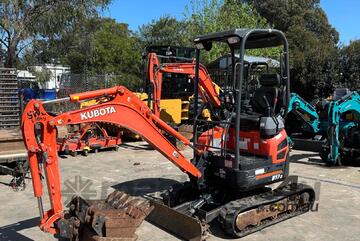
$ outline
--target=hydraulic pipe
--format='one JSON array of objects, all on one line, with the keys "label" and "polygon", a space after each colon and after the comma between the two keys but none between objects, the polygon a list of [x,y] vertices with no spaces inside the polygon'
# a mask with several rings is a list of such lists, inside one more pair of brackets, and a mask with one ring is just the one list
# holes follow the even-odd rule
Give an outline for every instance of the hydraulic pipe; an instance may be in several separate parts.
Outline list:
[{"label": "hydraulic pipe", "polygon": [[52,100],[42,101],[43,104],[58,103],[66,102],[70,100],[70,97],[66,97],[64,98],[56,99]]},{"label": "hydraulic pipe", "polygon": [[121,87],[116,86],[111,88],[97,90],[80,93],[71,94],[69,97],[70,97],[70,101],[75,102],[77,102],[83,100],[90,99],[103,96],[115,95],[116,93],[124,91],[125,90]]}]

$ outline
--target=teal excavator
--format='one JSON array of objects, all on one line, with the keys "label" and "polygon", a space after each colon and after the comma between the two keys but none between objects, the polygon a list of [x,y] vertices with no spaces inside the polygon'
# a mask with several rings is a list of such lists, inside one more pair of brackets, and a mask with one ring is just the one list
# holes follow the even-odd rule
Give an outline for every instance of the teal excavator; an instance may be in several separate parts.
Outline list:
[{"label": "teal excavator", "polygon": [[[290,135],[296,149],[315,150],[320,152],[321,157],[328,165],[341,165],[343,160],[356,159],[360,157],[360,96],[358,92],[354,91],[342,91],[345,89],[336,89],[332,100],[316,100],[309,103],[295,93],[291,94],[289,105],[285,115],[292,112],[302,124],[300,128],[302,134],[307,133],[308,135],[297,136],[296,134]],[[338,93],[343,93],[342,95]]]}]

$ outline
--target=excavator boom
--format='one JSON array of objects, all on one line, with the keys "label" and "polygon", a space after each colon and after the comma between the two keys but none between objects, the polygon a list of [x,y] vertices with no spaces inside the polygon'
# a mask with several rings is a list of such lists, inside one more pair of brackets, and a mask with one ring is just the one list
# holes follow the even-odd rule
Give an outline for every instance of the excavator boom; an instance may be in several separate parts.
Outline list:
[{"label": "excavator boom", "polygon": [[[166,132],[180,140],[186,145],[190,145],[189,141],[156,116],[143,102],[130,91],[124,87],[120,86],[111,88],[70,95],[68,98],[45,102],[37,100],[31,100],[25,108],[22,121],[22,129],[25,145],[28,151],[31,172],[34,191],[34,195],[38,198],[40,217],[40,226],[42,230],[52,233],[58,232],[53,225],[62,215],[62,210],[60,179],[56,143],[56,127],[63,125],[84,123],[89,122],[107,122],[122,126],[138,134],[178,167],[182,171],[187,173],[191,176],[197,178],[201,177],[201,172],[174,147],[168,139],[164,136],[162,131]],[[100,97],[108,100],[101,103],[77,110],[66,112],[55,116],[48,114],[44,108],[44,104],[55,102],[69,101],[76,102]],[[51,206],[50,210],[46,212],[43,211],[42,202],[43,188],[41,179],[44,173],[47,183]]]}]

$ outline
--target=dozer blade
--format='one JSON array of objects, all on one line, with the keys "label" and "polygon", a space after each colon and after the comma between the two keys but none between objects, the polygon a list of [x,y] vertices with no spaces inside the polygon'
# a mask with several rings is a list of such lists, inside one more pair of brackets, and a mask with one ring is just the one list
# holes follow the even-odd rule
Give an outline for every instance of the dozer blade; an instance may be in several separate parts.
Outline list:
[{"label": "dozer blade", "polygon": [[154,208],[149,201],[143,198],[133,197],[123,192],[115,191],[104,200],[97,200],[93,201],[85,200],[80,197],[74,197],[70,204],[70,211],[66,216],[57,223],[62,237],[66,237],[72,240],[78,240],[115,241],[132,241],[137,239],[135,232],[146,217]]},{"label": "dozer blade", "polygon": [[200,221],[187,215],[173,209],[165,205],[153,200],[150,200],[151,205],[154,206],[154,210],[147,216],[146,221],[147,221],[155,225],[176,236],[185,240],[198,241],[203,240],[204,230],[203,226]]}]

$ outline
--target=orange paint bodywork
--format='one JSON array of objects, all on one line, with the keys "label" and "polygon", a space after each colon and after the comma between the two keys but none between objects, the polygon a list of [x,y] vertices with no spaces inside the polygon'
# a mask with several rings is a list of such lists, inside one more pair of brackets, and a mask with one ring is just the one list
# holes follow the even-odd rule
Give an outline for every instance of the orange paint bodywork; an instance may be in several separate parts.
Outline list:
[{"label": "orange paint bodywork", "polygon": [[[240,131],[240,144],[239,142],[240,149],[240,153],[252,154],[267,157],[271,157],[273,164],[285,162],[289,151],[288,144],[278,150],[280,143],[287,140],[287,135],[285,130],[281,130],[276,136],[266,139],[261,138],[259,131]],[[225,130],[221,127],[215,127],[203,133],[202,133],[198,139],[198,145],[201,151],[207,151],[214,147],[213,149],[220,148],[224,148],[230,150],[235,150],[235,129],[230,127],[228,135],[225,135]],[[282,158],[278,158],[278,154],[283,153],[281,152],[285,152]]]},{"label": "orange paint bodywork", "polygon": [[[177,132],[171,127],[161,120],[135,95],[124,87],[119,86],[111,88],[81,93],[70,95],[70,101],[77,102],[84,100],[96,98],[108,99],[98,104],[77,110],[62,113],[56,116],[52,116],[44,110],[43,102],[39,100],[32,100],[27,104],[22,117],[22,130],[24,142],[28,153],[29,163],[35,197],[41,199],[43,193],[43,189],[41,177],[45,175],[47,184],[51,208],[45,212],[40,222],[40,228],[44,231],[52,233],[56,232],[57,228],[53,225],[61,216],[63,210],[62,206],[60,176],[58,162],[56,136],[56,126],[94,122],[92,123],[101,122],[112,123],[130,130],[138,134],[173,163],[181,170],[196,178],[200,178],[202,174],[192,163],[183,156],[179,151],[163,134],[164,131],[174,136],[186,145],[190,144],[189,140]],[[41,129],[40,139],[34,134]]]}]

